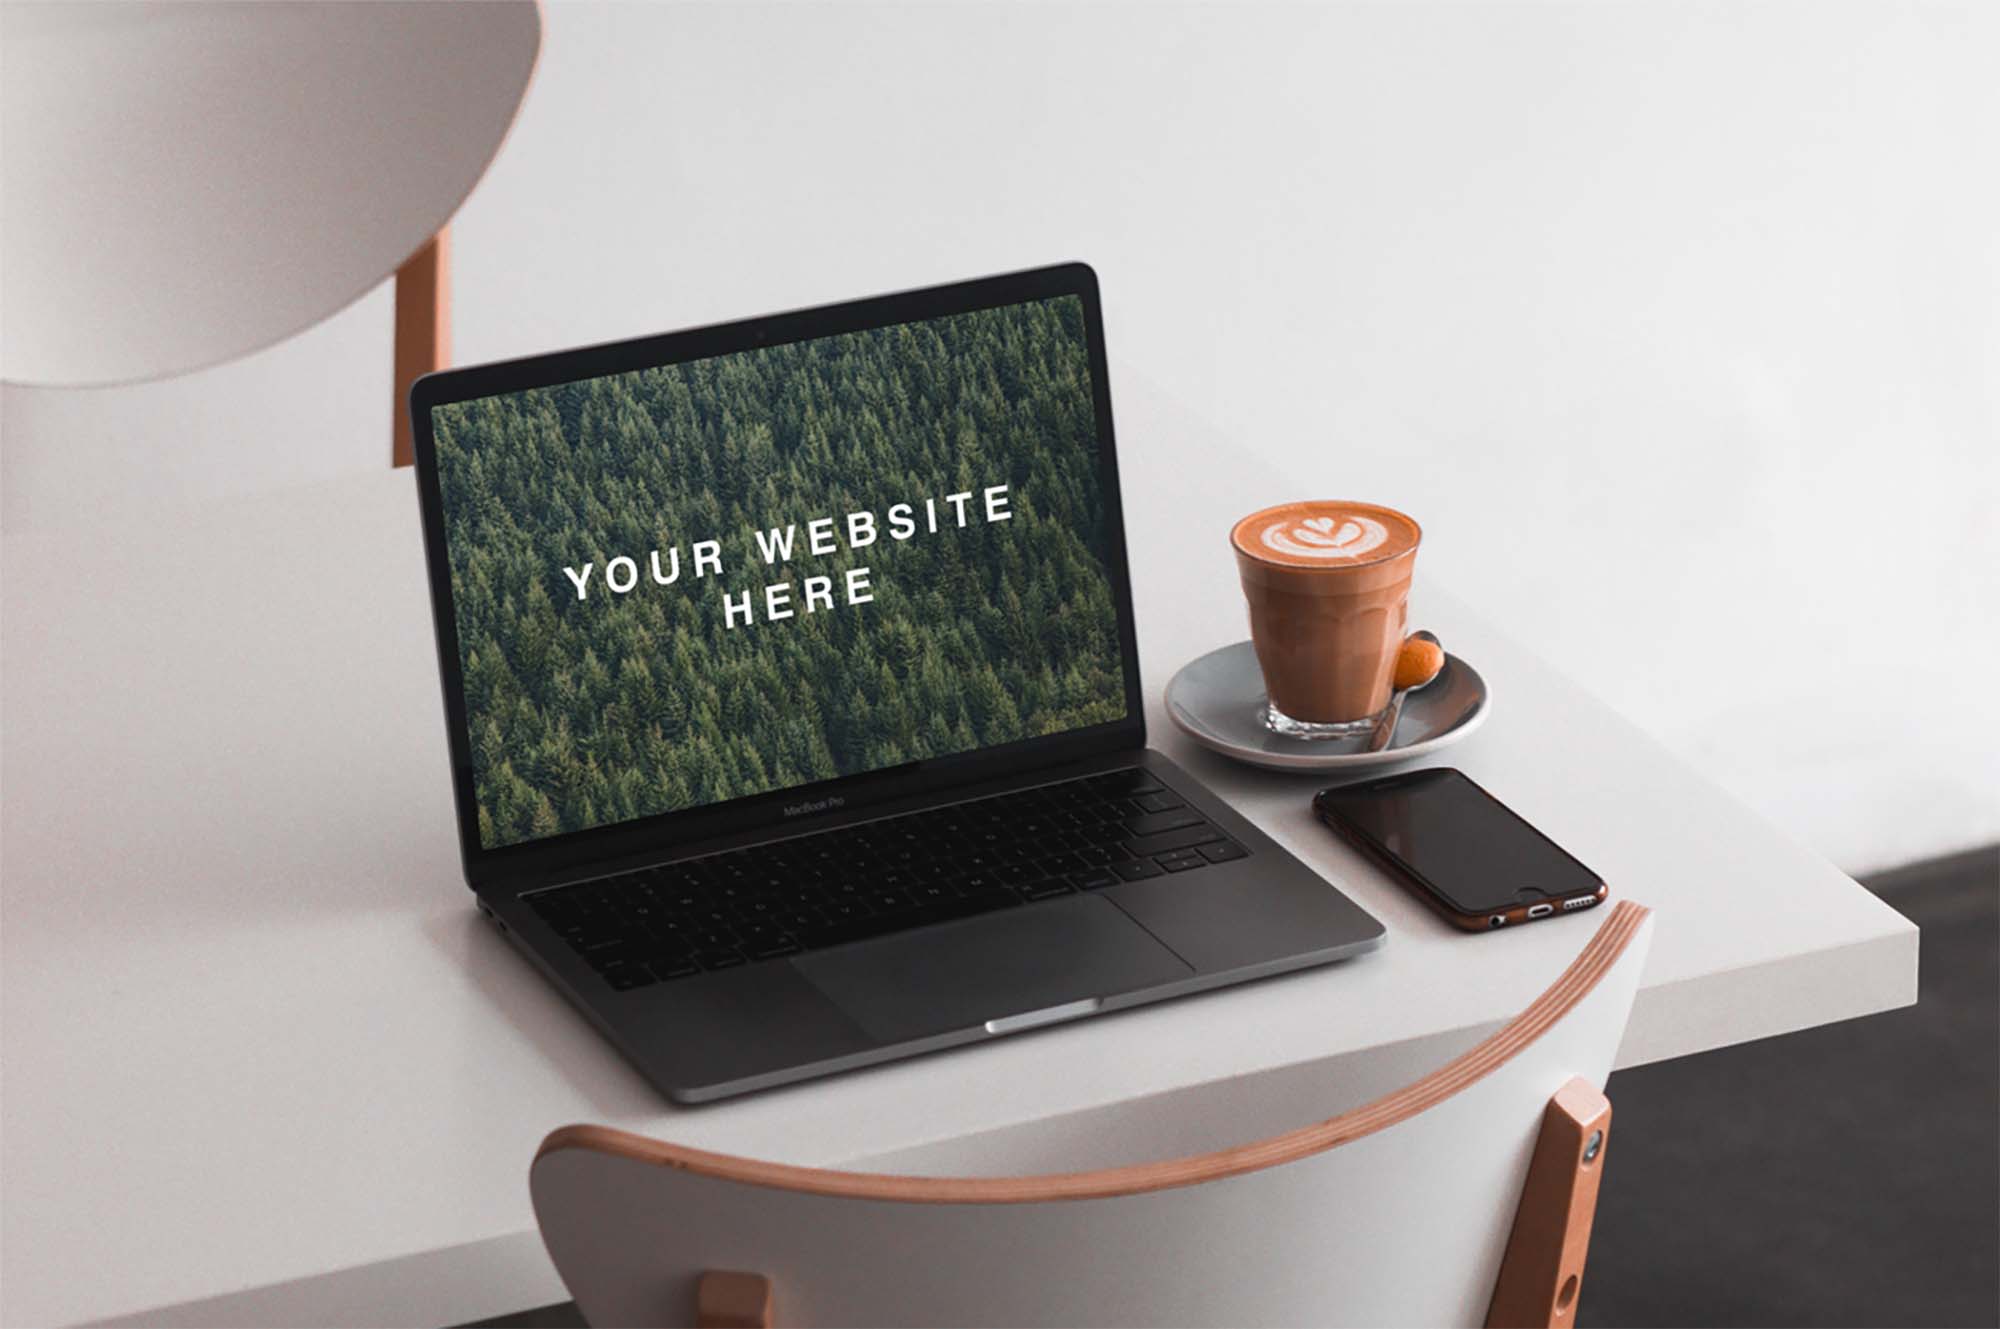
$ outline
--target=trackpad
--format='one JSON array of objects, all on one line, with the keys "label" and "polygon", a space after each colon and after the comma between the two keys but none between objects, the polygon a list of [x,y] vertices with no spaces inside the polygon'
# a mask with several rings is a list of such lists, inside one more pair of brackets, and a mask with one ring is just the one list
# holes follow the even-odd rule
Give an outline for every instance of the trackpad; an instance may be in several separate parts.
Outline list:
[{"label": "trackpad", "polygon": [[1032,1025],[1014,1018],[1177,980],[1194,970],[1109,901],[1090,895],[1016,908],[795,959],[792,964],[871,1036],[885,1042],[895,1042],[995,1023],[995,1031]]}]

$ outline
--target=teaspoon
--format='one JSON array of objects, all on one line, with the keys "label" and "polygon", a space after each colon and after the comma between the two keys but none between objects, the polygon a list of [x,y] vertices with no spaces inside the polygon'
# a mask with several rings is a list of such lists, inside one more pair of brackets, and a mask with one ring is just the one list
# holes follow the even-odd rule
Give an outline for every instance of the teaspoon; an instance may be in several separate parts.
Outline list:
[{"label": "teaspoon", "polygon": [[1445,661],[1440,642],[1433,633],[1421,629],[1411,634],[1411,640],[1426,642],[1439,647],[1437,664],[1430,674],[1406,687],[1395,689],[1388,707],[1384,711],[1370,734],[1364,751],[1375,752],[1387,747],[1392,738],[1405,703],[1410,694],[1430,685],[1444,674]]}]

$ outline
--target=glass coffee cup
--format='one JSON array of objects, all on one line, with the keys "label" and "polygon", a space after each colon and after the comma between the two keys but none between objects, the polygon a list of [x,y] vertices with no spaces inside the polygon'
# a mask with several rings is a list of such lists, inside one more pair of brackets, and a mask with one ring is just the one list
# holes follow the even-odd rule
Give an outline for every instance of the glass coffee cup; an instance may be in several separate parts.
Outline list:
[{"label": "glass coffee cup", "polygon": [[1408,594],[1422,531],[1408,515],[1379,505],[1342,500],[1286,503],[1243,517],[1230,534],[1248,609],[1253,645],[1269,696],[1265,722],[1272,732],[1297,739],[1349,738],[1370,733],[1390,702],[1395,664],[1406,634]]}]

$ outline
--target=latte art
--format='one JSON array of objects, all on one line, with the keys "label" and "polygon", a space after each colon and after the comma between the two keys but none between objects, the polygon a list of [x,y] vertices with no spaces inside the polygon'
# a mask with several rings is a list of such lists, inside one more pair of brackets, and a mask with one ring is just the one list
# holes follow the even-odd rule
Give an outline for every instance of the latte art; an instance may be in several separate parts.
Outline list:
[{"label": "latte art", "polygon": [[1384,562],[1411,557],[1421,539],[1421,528],[1405,514],[1376,504],[1335,500],[1287,503],[1244,516],[1232,529],[1231,540],[1238,554],[1274,567],[1291,567],[1319,576],[1345,577]]},{"label": "latte art", "polygon": [[1262,544],[1272,550],[1294,557],[1318,560],[1350,560],[1367,556],[1388,542],[1390,533],[1384,523],[1361,513],[1305,518],[1283,517],[1264,527],[1259,537]]}]

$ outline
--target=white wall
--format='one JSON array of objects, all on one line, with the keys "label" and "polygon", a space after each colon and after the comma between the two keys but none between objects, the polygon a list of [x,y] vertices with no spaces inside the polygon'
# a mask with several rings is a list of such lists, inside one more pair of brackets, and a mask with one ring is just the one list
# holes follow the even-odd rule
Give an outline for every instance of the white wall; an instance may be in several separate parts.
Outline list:
[{"label": "white wall", "polygon": [[[2000,425],[2000,6],[1568,4],[1145,7],[551,6],[541,68],[516,131],[456,224],[459,357],[493,358],[1072,257],[1093,261],[1105,285],[1115,378],[1142,379],[1254,450],[1308,456],[1315,493],[1383,499],[1417,513],[1430,535],[1422,563],[1774,820],[1853,871],[2000,838],[2000,702],[1989,679],[2000,652]],[[86,493],[97,511],[373,467],[386,456],[388,306],[381,291],[290,346],[178,383],[80,393],[4,392],[0,517],[9,531],[60,523]],[[1145,439],[1125,437],[1128,465],[1144,465]]]}]

